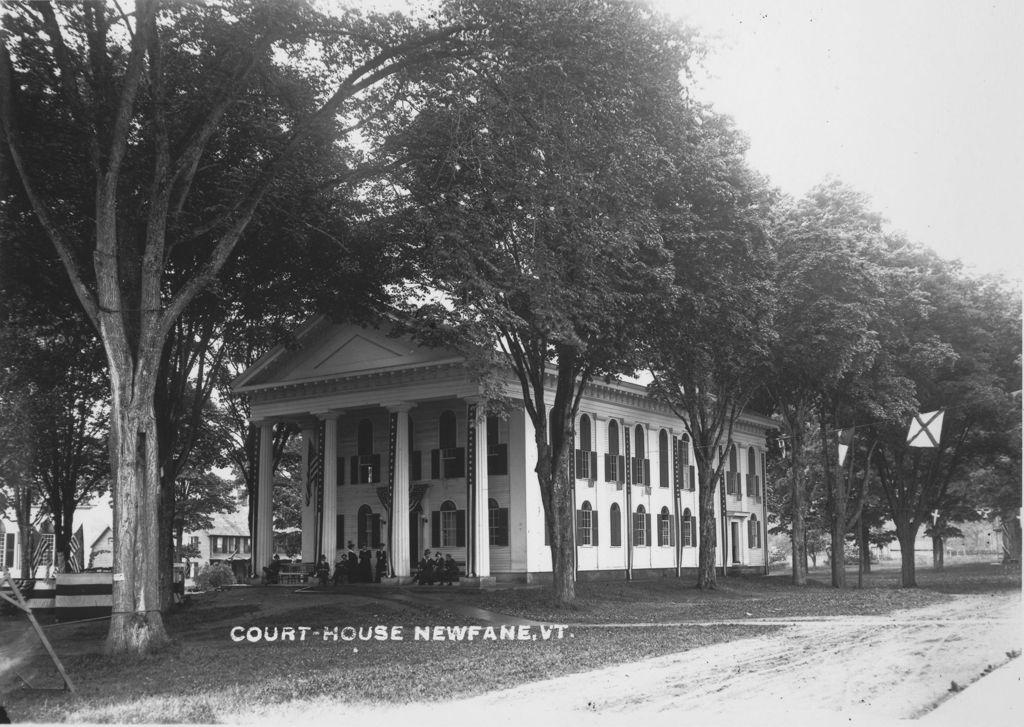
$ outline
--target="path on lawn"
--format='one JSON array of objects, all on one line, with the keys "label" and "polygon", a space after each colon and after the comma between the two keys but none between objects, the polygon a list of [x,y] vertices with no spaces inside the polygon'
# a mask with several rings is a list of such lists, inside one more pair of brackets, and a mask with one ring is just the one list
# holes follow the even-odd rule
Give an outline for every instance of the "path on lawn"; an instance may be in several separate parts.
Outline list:
[{"label": "path on lawn", "polygon": [[[589,672],[565,676],[448,703],[392,705],[347,705],[324,699],[307,703],[302,710],[294,702],[283,708],[271,707],[243,717],[242,721],[312,720],[366,717],[379,720],[395,718],[426,719],[431,723],[478,724],[482,715],[489,724],[535,724],[632,723],[640,716],[658,723],[680,720],[679,712],[689,712],[703,724],[751,722],[755,724],[870,723],[922,716],[949,696],[952,681],[963,687],[979,679],[987,668],[1004,664],[1022,645],[1020,593],[957,596],[945,604],[880,616],[825,617],[818,619],[744,619],[742,623],[784,626],[768,634]],[[572,626],[575,631],[619,626],[595,625]]]}]

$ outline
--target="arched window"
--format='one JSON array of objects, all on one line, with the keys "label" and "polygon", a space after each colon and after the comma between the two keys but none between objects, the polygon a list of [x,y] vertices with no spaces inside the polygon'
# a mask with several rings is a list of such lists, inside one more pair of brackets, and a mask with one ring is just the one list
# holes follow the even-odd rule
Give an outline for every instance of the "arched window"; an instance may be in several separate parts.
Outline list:
[{"label": "arched window", "polygon": [[695,544],[695,521],[692,516],[690,509],[688,508],[683,510],[682,523],[682,545],[685,547],[693,547]]},{"label": "arched window", "polygon": [[659,475],[660,479],[659,486],[668,488],[670,484],[670,453],[669,436],[667,431],[663,429],[659,431]]},{"label": "arched window", "polygon": [[647,458],[647,452],[645,432],[643,425],[637,424],[634,429],[634,450],[632,456],[632,483],[638,485],[650,485],[650,464]]},{"label": "arched window", "polygon": [[620,483],[624,481],[624,468],[623,459],[620,455],[619,442],[619,427],[616,420],[612,419],[608,421],[607,432],[607,451],[604,456],[605,466],[605,481],[610,482],[618,482]]},{"label": "arched window", "polygon": [[622,515],[620,507],[617,503],[612,503],[610,510],[610,545],[613,547],[621,547],[622,543],[621,526],[622,528]]},{"label": "arched window", "polygon": [[589,501],[584,501],[577,513],[577,545],[582,546],[594,546],[598,544],[597,537],[597,513],[593,509]]},{"label": "arched window", "polygon": [[646,458],[646,444],[645,431],[643,425],[637,424],[634,429],[634,456],[638,458]]},{"label": "arched window", "polygon": [[591,480],[596,479],[597,471],[597,456],[593,449],[592,442],[590,417],[585,414],[580,417],[579,429],[577,436],[579,446],[575,451],[574,465],[575,469],[575,478]]},{"label": "arched window", "polygon": [[490,497],[488,501],[489,509],[489,546],[509,546],[509,509],[501,507],[496,499]]},{"label": "arched window", "polygon": [[679,452],[680,468],[681,478],[682,476],[681,489],[693,491],[696,489],[696,474],[695,467],[691,465],[690,454],[690,439],[688,434],[685,433],[681,435]]},{"label": "arched window", "polygon": [[755,497],[758,490],[757,482],[758,478],[757,472],[756,451],[755,447],[749,447],[747,451],[747,469],[746,482],[747,484],[746,493],[748,497]]},{"label": "arched window", "polygon": [[737,497],[741,496],[741,492],[738,485],[737,474],[737,456],[736,445],[732,444],[729,449],[728,456],[728,462],[725,475],[726,479],[726,490],[727,494],[731,494]]},{"label": "arched window", "polygon": [[357,510],[357,539],[359,548],[373,548],[380,544],[380,515],[374,513],[369,505],[364,504]]},{"label": "arched window", "polygon": [[649,513],[647,513],[643,505],[639,505],[633,515],[633,545],[639,547],[648,547],[651,543],[651,518]]},{"label": "arched window", "polygon": [[666,506],[662,508],[658,518],[658,546],[675,546],[674,530],[672,518],[669,508]]}]

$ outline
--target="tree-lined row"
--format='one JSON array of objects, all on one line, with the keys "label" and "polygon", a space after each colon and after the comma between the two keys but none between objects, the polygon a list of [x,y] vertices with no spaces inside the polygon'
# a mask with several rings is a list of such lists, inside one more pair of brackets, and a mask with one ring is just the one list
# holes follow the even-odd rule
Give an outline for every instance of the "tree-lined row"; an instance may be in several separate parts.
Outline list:
[{"label": "tree-lined row", "polygon": [[[838,426],[870,425],[873,472],[891,487],[893,512],[908,513],[907,532],[964,471],[988,431],[993,481],[1020,459],[993,441],[1019,361],[1019,305],[996,284],[983,285],[926,252],[885,233],[863,201],[837,183],[823,186],[798,203],[783,199],[744,163],[744,140],[728,119],[689,96],[687,72],[702,50],[693,33],[634,3],[581,0],[445,2],[428,18],[346,11],[329,17],[302,2],[240,0],[200,5],[139,0],[126,11],[95,4],[22,4],[4,12],[0,62],[4,251],[17,246],[39,283],[58,289],[65,308],[76,302],[105,359],[108,407],[109,453],[115,508],[115,612],[109,641],[112,651],[144,651],[166,640],[156,603],[166,602],[176,481],[197,461],[212,402],[233,414],[238,438],[229,450],[250,491],[255,440],[243,402],[232,400],[224,384],[304,315],[319,309],[341,317],[403,308],[412,330],[425,342],[458,345],[478,364],[486,390],[497,365],[514,370],[537,435],[538,471],[559,600],[574,599],[571,499],[567,471],[580,394],[593,379],[647,368],[688,427],[702,472],[700,586],[714,586],[711,502],[719,479],[714,453],[729,446],[732,424],[746,405],[778,410],[791,481],[793,530],[798,535],[807,497],[805,438],[813,422],[827,439]],[[959,453],[909,457],[899,449],[894,422],[917,406],[948,406],[954,393],[964,402],[962,426],[948,428]],[[837,530],[853,519],[859,490],[823,460]],[[55,307],[40,308],[35,286],[11,310],[15,327],[73,316]],[[23,365],[4,359],[11,381],[2,404],[16,409]],[[545,373],[554,364],[558,375],[553,397]]]}]

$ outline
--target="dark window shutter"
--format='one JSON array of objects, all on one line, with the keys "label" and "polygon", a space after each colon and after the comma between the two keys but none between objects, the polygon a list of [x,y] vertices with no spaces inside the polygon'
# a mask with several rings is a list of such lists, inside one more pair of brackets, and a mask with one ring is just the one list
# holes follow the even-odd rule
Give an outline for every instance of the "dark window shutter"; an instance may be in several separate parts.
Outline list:
[{"label": "dark window shutter", "polygon": [[336,472],[336,485],[339,486],[344,485],[345,481],[344,472],[344,456],[339,456],[341,457],[337,457]]},{"label": "dark window shutter", "polygon": [[574,452],[574,468],[573,477],[570,478],[571,480],[582,476],[586,469],[585,465],[583,463],[584,454],[582,450],[576,449]]},{"label": "dark window shutter", "polygon": [[372,548],[376,548],[381,542],[381,518],[379,514],[375,514],[371,520],[371,543],[368,544]]},{"label": "dark window shutter", "polygon": [[650,459],[643,459],[644,479],[644,484],[649,486],[652,482],[651,477],[651,463]]},{"label": "dark window shutter", "polygon": [[382,482],[381,461],[381,454],[372,454],[372,476],[370,479],[371,482],[376,483]]},{"label": "dark window shutter", "polygon": [[577,546],[583,543],[583,510],[576,510],[576,542]]},{"label": "dark window shutter", "polygon": [[444,478],[457,478],[465,476],[465,463],[466,451],[464,447],[450,449],[449,453],[453,456],[449,459],[443,460],[444,468]]},{"label": "dark window shutter", "polygon": [[466,543],[466,510],[456,510],[456,547],[464,547]]},{"label": "dark window shutter", "polygon": [[625,459],[624,455],[617,455],[617,482],[621,484],[625,482]]},{"label": "dark window shutter", "polygon": [[597,468],[598,459],[597,452],[591,450],[590,455],[590,473],[589,475],[591,480],[597,480],[598,466]]},{"label": "dark window shutter", "polygon": [[652,541],[651,538],[651,513],[644,513],[644,524],[646,535],[646,544],[650,545]]},{"label": "dark window shutter", "polygon": [[676,545],[675,524],[675,518],[671,516],[667,516],[669,520],[669,545],[674,547]]},{"label": "dark window shutter", "polygon": [[360,484],[361,482],[359,475],[358,466],[359,465],[358,456],[352,456],[350,462],[350,482],[353,484]]},{"label": "dark window shutter", "polygon": [[598,534],[599,534],[598,519],[598,511],[594,510],[591,514],[592,538],[592,545],[596,546],[599,545]]},{"label": "dark window shutter", "polygon": [[621,547],[621,518],[616,516],[616,510],[612,509],[610,512],[610,545],[613,547]]},{"label": "dark window shutter", "polygon": [[688,469],[689,491],[696,491],[696,474],[694,465],[690,465]]},{"label": "dark window shutter", "polygon": [[432,511],[431,516],[431,545],[434,549],[440,547],[441,531],[441,515],[440,511]]},{"label": "dark window shutter", "polygon": [[410,454],[410,480],[417,481],[422,479],[422,453],[419,451],[412,451]]},{"label": "dark window shutter", "polygon": [[431,479],[440,479],[440,449],[431,449]]},{"label": "dark window shutter", "polygon": [[604,454],[605,476],[605,482],[611,482],[616,480],[616,474],[614,464],[613,455],[606,453]]},{"label": "dark window shutter", "polygon": [[490,446],[488,450],[488,475],[508,475],[508,463],[507,444],[501,443]]},{"label": "dark window shutter", "polygon": [[496,545],[503,546],[509,546],[509,508],[500,508],[498,511],[498,525],[497,530]]}]

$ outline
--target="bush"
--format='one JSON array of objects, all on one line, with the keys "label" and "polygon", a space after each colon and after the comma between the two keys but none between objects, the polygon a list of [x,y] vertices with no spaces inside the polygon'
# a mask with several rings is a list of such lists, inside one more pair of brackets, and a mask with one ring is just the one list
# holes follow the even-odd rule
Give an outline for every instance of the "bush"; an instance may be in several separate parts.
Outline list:
[{"label": "bush", "polygon": [[216,563],[203,566],[200,568],[195,580],[196,586],[198,590],[205,591],[216,590],[222,587],[235,584],[236,580],[232,569],[220,563]]}]

